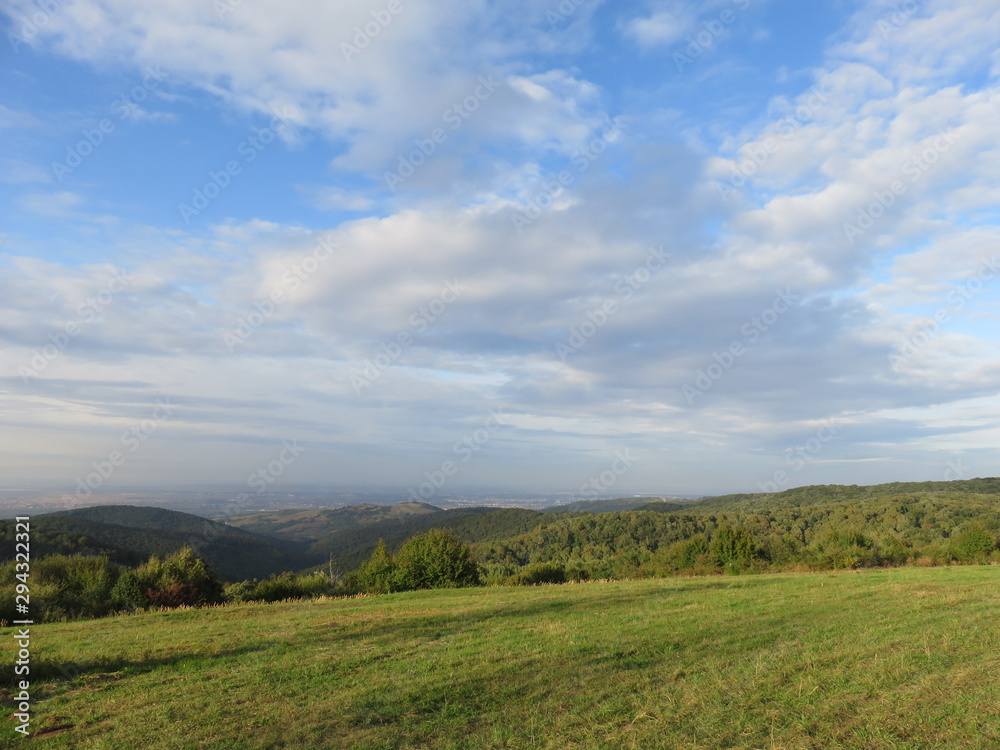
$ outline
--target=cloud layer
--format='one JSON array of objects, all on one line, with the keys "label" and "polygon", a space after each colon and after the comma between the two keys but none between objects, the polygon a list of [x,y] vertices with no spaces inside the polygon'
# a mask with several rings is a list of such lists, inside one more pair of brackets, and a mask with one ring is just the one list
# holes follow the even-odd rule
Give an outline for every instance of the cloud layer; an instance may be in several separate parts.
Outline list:
[{"label": "cloud layer", "polygon": [[[990,474],[1000,382],[995,321],[1000,269],[996,138],[999,11],[990,3],[926,0],[910,14],[876,1],[847,16],[810,66],[789,73],[738,46],[796,32],[776,25],[781,3],[646,4],[458,2],[212,4],[180,0],[149,5],[79,0],[56,13],[28,39],[22,33],[36,6],[14,2],[9,28],[24,38],[20,72],[29,78],[44,56],[114,89],[119,72],[161,68],[170,74],[93,163],[129,140],[204,128],[194,110],[213,112],[253,134],[280,113],[276,142],[230,176],[236,191],[277,182],[282,206],[185,223],[135,221],[131,202],[96,181],[53,182],[40,153],[60,153],[101,109],[47,112],[27,94],[0,107],[0,126],[18,133],[4,183],[18,212],[0,249],[0,346],[6,366],[0,385],[5,441],[1,470],[10,482],[42,479],[72,487],[165,397],[178,405],[106,483],[241,482],[291,438],[307,448],[281,481],[414,488],[499,408],[505,419],[447,485],[449,491],[483,488],[574,492],[627,448],[638,460],[607,492],[714,492],[757,489],[785,471],[784,484],[941,479],[961,457],[971,476]],[[674,55],[726,10],[740,14],[691,66],[676,66]],[[194,172],[207,175],[238,151],[229,143],[196,159]],[[155,186],[141,186],[132,203],[160,205]],[[317,155],[322,169],[290,168]],[[48,243],[33,230],[56,226]]]}]

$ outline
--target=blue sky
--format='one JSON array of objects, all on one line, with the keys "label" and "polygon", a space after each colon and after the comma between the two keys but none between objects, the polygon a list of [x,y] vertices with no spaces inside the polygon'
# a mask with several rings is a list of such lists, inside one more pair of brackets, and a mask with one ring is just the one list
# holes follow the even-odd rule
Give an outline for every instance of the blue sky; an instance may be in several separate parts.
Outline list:
[{"label": "blue sky", "polygon": [[239,486],[270,465],[269,486],[369,487],[433,497],[469,491],[708,494],[829,483],[935,480],[996,474],[998,431],[997,307],[1000,267],[998,114],[1000,8],[988,0],[824,1],[805,4],[782,0],[475,2],[259,2],[174,0],[148,5],[115,0],[7,1],[0,57],[0,421],[0,483],[74,490],[211,483]]}]

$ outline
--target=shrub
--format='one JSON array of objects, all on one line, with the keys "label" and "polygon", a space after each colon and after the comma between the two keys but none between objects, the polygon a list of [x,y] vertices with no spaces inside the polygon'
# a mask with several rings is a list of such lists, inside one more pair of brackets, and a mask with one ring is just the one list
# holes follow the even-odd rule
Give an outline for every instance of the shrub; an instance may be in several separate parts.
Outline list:
[{"label": "shrub", "polygon": [[120,574],[117,582],[110,592],[111,602],[116,609],[133,611],[147,605],[147,600],[135,571],[130,569],[125,569]]},{"label": "shrub", "polygon": [[968,525],[964,531],[953,540],[949,548],[950,555],[959,562],[986,562],[989,556],[997,547],[997,539],[981,522],[973,522]]},{"label": "shrub", "polygon": [[369,561],[358,571],[357,584],[360,590],[366,593],[384,594],[395,590],[395,580],[396,566],[388,552],[384,542],[380,539]]},{"label": "shrub", "polygon": [[737,572],[748,567],[752,561],[759,557],[759,551],[751,533],[744,528],[723,525],[716,532],[709,547],[709,553],[714,563],[728,572]]},{"label": "shrub", "polygon": [[324,573],[316,573],[308,575],[285,572],[261,581],[256,580],[239,582],[225,587],[224,598],[226,602],[272,602],[295,599],[306,599],[334,593],[337,588]]},{"label": "shrub", "polygon": [[[32,617],[37,623],[80,618],[93,618],[109,614],[112,610],[110,593],[119,575],[119,567],[105,557],[52,555],[33,561],[31,569],[31,607]],[[14,613],[15,595],[14,562],[4,564],[3,577],[2,613],[0,618],[9,620],[18,619]]]},{"label": "shrub", "polygon": [[384,543],[380,540],[370,559],[359,570],[356,575],[347,577],[344,589],[356,588],[365,593],[387,593],[397,591],[479,585],[482,577],[480,568],[472,559],[470,548],[447,531],[439,529],[433,529],[425,533],[410,538],[394,557],[389,555]]},{"label": "shrub", "polygon": [[525,568],[511,577],[510,581],[511,585],[535,585],[545,583],[561,584],[567,581],[566,571],[563,566],[550,563],[536,563]]},{"label": "shrub", "polygon": [[510,580],[516,571],[516,566],[508,564],[501,564],[495,563],[481,567],[481,580],[484,585],[489,586],[513,585]]},{"label": "shrub", "polygon": [[395,568],[392,574],[393,588],[397,590],[407,590],[470,586],[479,585],[481,578],[479,566],[473,561],[470,548],[447,531],[440,529],[432,529],[426,533],[415,536],[406,542],[392,561]]},{"label": "shrub", "polygon": [[222,586],[215,574],[204,561],[196,557],[192,549],[187,546],[176,553],[162,560],[154,555],[135,571],[139,589],[144,595],[147,603],[154,606],[193,606],[201,604],[216,603],[222,601]]}]

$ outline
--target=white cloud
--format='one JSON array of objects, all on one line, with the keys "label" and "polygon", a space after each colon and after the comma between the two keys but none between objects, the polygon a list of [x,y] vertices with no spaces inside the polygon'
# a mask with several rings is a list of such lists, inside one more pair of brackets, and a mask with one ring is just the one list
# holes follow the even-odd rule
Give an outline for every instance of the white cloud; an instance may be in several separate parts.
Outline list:
[{"label": "white cloud", "polygon": [[17,199],[17,205],[24,210],[40,216],[57,217],[63,217],[76,215],[83,201],[79,195],[70,191],[58,191],[43,193],[28,193]]},{"label": "white cloud", "polygon": [[51,183],[52,175],[45,169],[38,165],[15,159],[6,159],[0,166],[0,181],[9,184]]},{"label": "white cloud", "polygon": [[[395,15],[364,0],[352,0],[332,6],[319,0],[241,4],[219,18],[211,5],[195,0],[176,0],[141,7],[123,0],[80,0],[53,17],[38,35],[62,54],[89,62],[125,61],[141,66],[159,66],[168,73],[170,87],[188,86],[210,92],[240,111],[265,114],[288,113],[292,125],[315,130],[347,148],[335,161],[336,167],[364,171],[382,168],[401,148],[409,148],[413,137],[442,126],[442,115],[475,95],[482,76],[534,83],[528,90],[541,96],[500,96],[492,106],[500,112],[486,117],[465,117],[462,129],[505,142],[521,136],[529,146],[580,141],[581,104],[594,98],[593,86],[556,71],[529,76],[513,72],[524,67],[514,60],[532,40],[561,38],[546,20],[542,6],[526,9],[515,3],[486,4],[452,0],[431,4],[403,4]],[[500,29],[511,23],[525,24],[519,37],[502,36]],[[15,10],[25,12],[34,7],[28,0],[17,0]],[[512,132],[504,126],[516,121],[522,126]],[[372,14],[390,19],[386,24],[373,19]]]},{"label": "white cloud", "polygon": [[13,109],[0,103],[0,131],[12,129],[34,127],[40,124],[37,118],[29,113]]},{"label": "white cloud", "polygon": [[625,26],[625,33],[644,46],[665,45],[671,45],[683,39],[694,27],[697,17],[689,10],[679,3],[667,8],[655,10],[648,16],[631,19]]},{"label": "white cloud", "polygon": [[359,193],[351,193],[341,188],[325,186],[296,186],[309,204],[323,211],[339,210],[358,211],[365,211],[373,208],[374,204],[373,200]]}]

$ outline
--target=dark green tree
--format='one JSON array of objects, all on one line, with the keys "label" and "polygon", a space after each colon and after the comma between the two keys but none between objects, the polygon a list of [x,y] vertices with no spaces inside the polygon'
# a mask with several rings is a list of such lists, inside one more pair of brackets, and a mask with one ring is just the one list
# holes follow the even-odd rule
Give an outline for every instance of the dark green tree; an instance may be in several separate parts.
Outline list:
[{"label": "dark green tree", "polygon": [[726,569],[738,570],[743,568],[758,556],[757,546],[752,535],[745,528],[723,525],[716,531],[710,546],[710,553],[716,564]]},{"label": "dark green tree", "polygon": [[985,559],[997,546],[997,541],[994,535],[980,522],[974,522],[969,524],[963,532],[954,539],[950,547],[950,552],[954,559],[963,562],[973,562]]},{"label": "dark green tree", "polygon": [[427,533],[415,536],[406,542],[394,558],[395,571],[393,575],[394,589],[405,590],[471,586],[480,584],[481,575],[479,567],[472,558],[470,547],[445,530],[433,529]]},{"label": "dark green tree", "polygon": [[358,584],[361,590],[366,593],[385,594],[398,589],[394,588],[394,581],[396,569],[396,565],[389,554],[384,541],[380,539],[368,562],[364,564],[358,573]]},{"label": "dark green tree", "polygon": [[198,558],[190,547],[185,547],[172,555],[164,559],[153,556],[135,571],[140,587],[150,605],[163,607],[192,606],[222,601],[223,587],[217,576],[202,559]]},{"label": "dark green tree", "polygon": [[139,579],[134,570],[125,568],[121,573],[110,593],[111,602],[116,609],[132,611],[146,606],[148,602],[140,583]]}]

